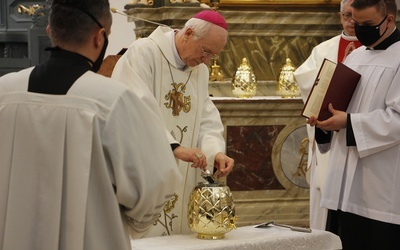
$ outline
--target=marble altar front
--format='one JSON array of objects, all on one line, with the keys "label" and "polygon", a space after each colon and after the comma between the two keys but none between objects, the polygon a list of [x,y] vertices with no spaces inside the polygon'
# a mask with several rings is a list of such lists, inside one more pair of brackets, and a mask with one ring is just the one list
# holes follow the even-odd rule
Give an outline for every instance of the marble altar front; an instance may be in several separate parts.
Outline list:
[{"label": "marble altar front", "polygon": [[305,175],[307,159],[307,147],[308,143],[304,118],[300,116],[303,105],[300,98],[290,99],[285,99],[278,96],[257,96],[252,98],[244,99],[232,97],[216,97],[212,98],[220,113],[225,129],[225,136],[227,143],[227,154],[235,160],[235,167],[226,180],[227,185],[231,188],[239,219],[236,225],[241,226],[255,224],[270,220],[274,220],[293,225],[308,226],[309,220],[309,187],[305,179]]}]

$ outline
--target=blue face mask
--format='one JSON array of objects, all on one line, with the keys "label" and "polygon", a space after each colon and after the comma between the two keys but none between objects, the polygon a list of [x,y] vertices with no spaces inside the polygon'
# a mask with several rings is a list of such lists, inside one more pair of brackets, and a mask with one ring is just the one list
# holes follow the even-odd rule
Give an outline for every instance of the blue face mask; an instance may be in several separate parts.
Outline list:
[{"label": "blue face mask", "polygon": [[362,44],[366,46],[369,46],[373,44],[381,38],[386,32],[388,28],[387,26],[386,28],[382,35],[380,33],[380,27],[387,18],[388,16],[387,14],[385,17],[378,25],[374,26],[361,26],[356,22],[354,23],[355,33],[357,38],[361,43]]}]

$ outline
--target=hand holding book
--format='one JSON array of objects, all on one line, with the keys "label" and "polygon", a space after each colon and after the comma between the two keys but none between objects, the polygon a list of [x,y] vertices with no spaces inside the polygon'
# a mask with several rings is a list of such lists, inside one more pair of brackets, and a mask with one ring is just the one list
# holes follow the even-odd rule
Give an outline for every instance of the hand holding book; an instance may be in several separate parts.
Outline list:
[{"label": "hand holding book", "polygon": [[332,115],[329,119],[321,121],[317,120],[314,116],[308,118],[306,122],[311,126],[315,126],[321,130],[324,134],[328,134],[329,131],[338,131],[341,129],[346,128],[347,124],[348,114],[344,111],[337,110],[331,105],[333,104],[328,104],[328,109]]},{"label": "hand holding book", "polygon": [[331,103],[336,110],[346,111],[357,85],[361,75],[345,65],[341,63],[335,63],[325,58],[321,66],[313,87],[303,108],[302,115],[307,118],[314,117],[321,121],[325,120],[332,116],[331,112],[329,111],[328,106]]}]

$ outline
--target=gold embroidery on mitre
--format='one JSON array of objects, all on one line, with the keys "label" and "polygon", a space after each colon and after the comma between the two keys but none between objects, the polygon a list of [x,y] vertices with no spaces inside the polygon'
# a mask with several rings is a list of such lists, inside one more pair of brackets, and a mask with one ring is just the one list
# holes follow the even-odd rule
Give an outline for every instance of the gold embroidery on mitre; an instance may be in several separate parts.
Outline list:
[{"label": "gold embroidery on mitre", "polygon": [[175,116],[179,116],[180,111],[183,109],[184,112],[187,113],[191,110],[191,99],[190,95],[186,96],[184,96],[184,94],[186,90],[186,84],[182,83],[175,84],[177,83],[172,83],[173,89],[168,92],[165,96],[165,98],[168,102],[164,103],[165,107],[167,108],[171,108],[172,110],[172,115]]}]

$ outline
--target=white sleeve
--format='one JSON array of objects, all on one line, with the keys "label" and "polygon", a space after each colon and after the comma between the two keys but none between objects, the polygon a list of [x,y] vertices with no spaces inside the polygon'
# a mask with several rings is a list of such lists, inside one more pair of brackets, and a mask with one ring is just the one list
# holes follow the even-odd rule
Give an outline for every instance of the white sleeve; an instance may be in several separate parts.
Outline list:
[{"label": "white sleeve", "polygon": [[337,61],[337,57],[339,45],[340,35],[334,37],[319,44],[313,48],[310,55],[302,65],[298,67],[294,74],[295,79],[299,87],[302,98],[305,103],[313,86],[321,65],[325,58],[335,62]]},{"label": "white sleeve", "polygon": [[142,233],[150,227],[162,210],[165,202],[172,196],[181,180],[181,177],[165,133],[165,129],[163,123],[158,114],[147,105],[142,102],[135,94],[130,91],[126,91],[116,104],[107,119],[103,134],[104,136],[104,146],[115,176],[116,198],[127,216],[129,216],[131,229],[138,233]]},{"label": "white sleeve", "polygon": [[320,67],[318,64],[319,60],[318,61],[318,56],[316,52],[316,48],[314,48],[311,54],[301,66],[297,68],[294,74],[295,79],[298,85],[300,90],[301,96],[304,102],[306,101],[311,90]]}]

